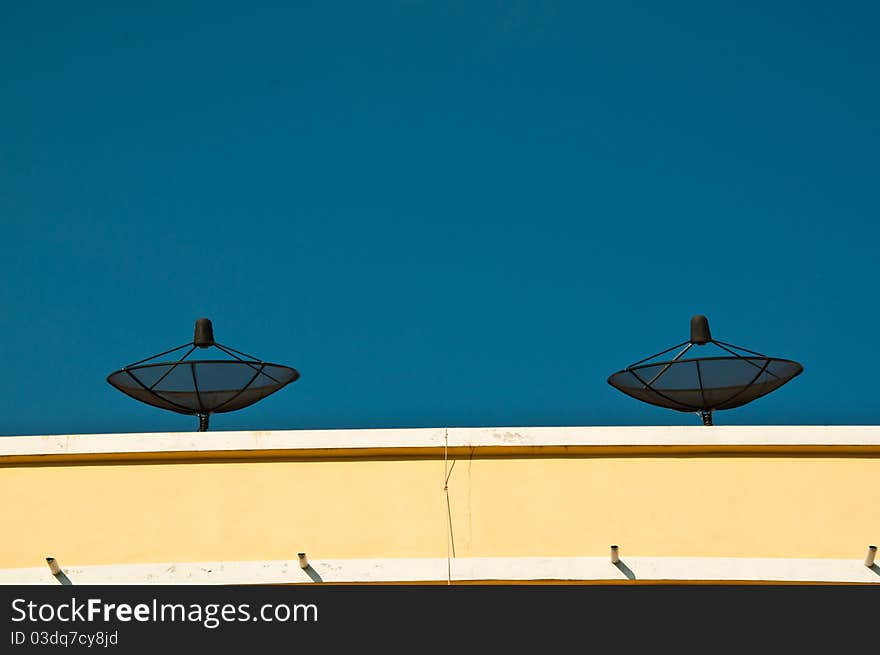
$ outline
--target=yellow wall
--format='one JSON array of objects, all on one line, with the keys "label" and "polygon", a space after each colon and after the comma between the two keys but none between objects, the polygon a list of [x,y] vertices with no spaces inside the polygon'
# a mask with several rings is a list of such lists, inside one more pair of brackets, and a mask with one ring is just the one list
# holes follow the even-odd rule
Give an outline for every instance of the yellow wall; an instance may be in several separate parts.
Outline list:
[{"label": "yellow wall", "polygon": [[[0,467],[0,526],[0,568],[43,566],[48,554],[79,565],[187,561],[289,559],[302,550],[323,558],[446,557],[448,521],[444,480],[445,466],[441,450],[436,457],[416,459],[226,460],[198,463],[182,461],[85,464],[7,465]],[[561,556],[607,556],[609,543],[619,543],[626,554],[648,556],[841,558],[877,540],[880,510],[874,494],[880,474],[880,456],[754,455],[723,454],[695,456],[458,457],[450,473],[449,492],[456,557]]]}]

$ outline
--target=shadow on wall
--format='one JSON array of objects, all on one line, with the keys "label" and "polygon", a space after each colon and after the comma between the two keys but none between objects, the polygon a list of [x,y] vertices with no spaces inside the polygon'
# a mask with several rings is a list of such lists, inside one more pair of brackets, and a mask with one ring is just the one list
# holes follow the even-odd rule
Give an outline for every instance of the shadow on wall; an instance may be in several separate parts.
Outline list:
[{"label": "shadow on wall", "polygon": [[52,574],[61,585],[71,585],[73,584],[60,567],[54,557],[47,557],[46,560]]},{"label": "shadow on wall", "polygon": [[310,577],[313,582],[323,582],[323,581],[319,574],[312,568],[310,564],[303,567],[303,571]]},{"label": "shadow on wall", "polygon": [[297,553],[300,567],[310,578],[314,582],[324,582],[320,576],[311,566],[305,552]]},{"label": "shadow on wall", "polygon": [[624,574],[628,579],[633,580],[637,579],[634,572],[620,560],[616,561],[618,562],[614,562],[614,566]]}]

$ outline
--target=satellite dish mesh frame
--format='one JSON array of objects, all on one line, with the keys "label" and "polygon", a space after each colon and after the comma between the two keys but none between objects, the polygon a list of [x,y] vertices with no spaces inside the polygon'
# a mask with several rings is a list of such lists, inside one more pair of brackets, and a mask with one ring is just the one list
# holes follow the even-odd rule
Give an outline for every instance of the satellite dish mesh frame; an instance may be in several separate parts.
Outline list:
[{"label": "satellite dish mesh frame", "polygon": [[[713,425],[713,411],[742,406],[777,389],[801,373],[804,369],[801,364],[792,360],[767,356],[757,352],[712,338],[707,319],[704,315],[694,315],[691,320],[691,335],[689,339],[648,357],[644,358],[609,376],[607,382],[617,389],[643,402],[678,411],[698,413],[706,426]],[[747,383],[724,387],[732,390],[732,394],[717,401],[707,400],[707,393],[717,395],[717,388],[704,384],[701,362],[733,362],[739,360],[755,368],[756,372]],[[670,390],[654,386],[667,371],[679,364],[694,364],[698,386],[694,388]],[[730,354],[729,356],[681,359],[694,345],[702,346],[711,343]],[[700,403],[687,402],[674,397],[674,393],[695,395],[699,391]],[[645,363],[683,347],[671,360],[651,363]],[[624,386],[621,382],[628,374],[638,381],[640,388]],[[661,369],[648,380],[638,373],[654,368]],[[757,381],[765,374],[774,377],[775,381],[761,383]],[[770,369],[771,364],[788,370],[779,374]],[[766,385],[756,389],[757,384]]]},{"label": "satellite dish mesh frame", "polygon": [[[200,318],[196,322],[192,341],[132,363],[108,375],[106,379],[111,386],[135,399],[155,407],[188,415],[196,415],[199,419],[199,431],[208,431],[210,413],[222,413],[237,410],[252,405],[300,378],[299,372],[291,367],[263,361],[251,355],[214,341],[212,322],[208,319]],[[241,378],[236,389],[210,390],[199,386],[197,367],[204,370],[230,369],[230,364],[242,371],[247,370],[248,378]],[[171,376],[180,367],[190,369],[192,390],[157,390],[160,384]],[[190,360],[186,359],[198,348],[205,349],[215,347],[234,359]],[[157,367],[168,367],[159,377],[148,384],[137,374]],[[190,348],[179,360],[147,363],[186,348]],[[182,404],[180,397],[168,398],[169,394],[176,394],[196,403]],[[260,386],[253,386],[261,377],[271,381]],[[134,386],[123,384],[123,380],[134,382]],[[213,398],[221,393],[225,395],[218,398]],[[239,384],[246,379],[246,384]]]}]

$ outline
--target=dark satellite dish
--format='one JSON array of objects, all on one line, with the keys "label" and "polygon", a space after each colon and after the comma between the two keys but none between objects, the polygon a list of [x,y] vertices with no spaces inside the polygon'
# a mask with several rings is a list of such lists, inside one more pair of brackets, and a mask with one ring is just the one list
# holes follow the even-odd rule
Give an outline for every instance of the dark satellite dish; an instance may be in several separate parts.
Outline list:
[{"label": "dark satellite dish", "polygon": [[[635,363],[609,376],[608,383],[628,395],[647,403],[683,412],[696,412],[700,414],[704,425],[712,425],[712,412],[741,406],[775,390],[802,372],[802,365],[794,361],[771,357],[738,346],[712,339],[706,316],[699,315],[692,317],[690,339]],[[705,346],[712,343],[723,351],[725,355],[685,359],[681,358],[694,346]],[[651,361],[684,346],[675,357],[666,361]]]},{"label": "dark satellite dish", "polygon": [[[107,382],[124,393],[140,401],[156,407],[184,414],[199,416],[199,431],[207,431],[210,413],[231,412],[251,405],[298,379],[300,375],[295,369],[277,364],[267,363],[230,347],[215,342],[211,320],[201,318],[196,321],[193,341],[126,366],[107,377]],[[233,359],[210,359],[186,360],[197,348],[206,349],[213,347]],[[189,348],[183,356],[174,361],[150,361],[184,349]]]}]

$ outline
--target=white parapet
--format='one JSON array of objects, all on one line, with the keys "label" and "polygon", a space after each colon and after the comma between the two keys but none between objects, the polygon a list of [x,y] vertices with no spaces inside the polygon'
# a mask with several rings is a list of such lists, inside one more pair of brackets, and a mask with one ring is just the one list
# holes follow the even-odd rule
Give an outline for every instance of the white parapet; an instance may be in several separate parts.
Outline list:
[{"label": "white parapet", "polygon": [[[654,557],[621,557],[616,566],[606,557],[498,558],[312,559],[305,570],[297,559],[264,561],[182,562],[80,566],[75,564],[62,569],[72,585],[226,584],[282,584],[421,583],[432,584],[504,581],[515,583],[569,582],[594,583],[686,582],[777,583],[819,583],[880,584],[880,573],[865,566],[861,558],[834,559]],[[0,569],[0,585],[59,585],[58,581],[46,566],[32,568]]]},{"label": "white parapet", "polygon": [[307,430],[143,433],[24,436],[0,437],[0,462],[95,458],[218,457],[236,455],[248,457],[273,456],[305,457],[315,455],[388,453],[415,454],[431,452],[471,450],[483,454],[538,450],[577,454],[597,450],[636,451],[650,449],[674,451],[777,450],[880,452],[880,426],[580,426],[567,427],[422,428],[406,429]]}]

